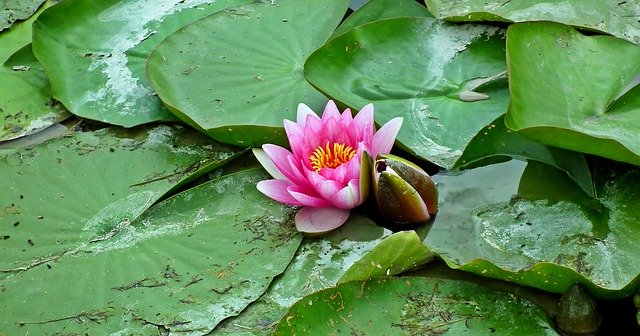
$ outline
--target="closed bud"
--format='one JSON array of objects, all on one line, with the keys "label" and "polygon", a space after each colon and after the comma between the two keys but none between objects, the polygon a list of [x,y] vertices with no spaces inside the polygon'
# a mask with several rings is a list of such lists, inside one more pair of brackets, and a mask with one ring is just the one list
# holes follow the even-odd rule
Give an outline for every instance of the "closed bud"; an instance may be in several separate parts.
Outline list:
[{"label": "closed bud", "polygon": [[428,221],[432,215],[437,213],[437,206],[438,198],[435,184],[429,175],[422,169],[413,163],[397,156],[389,154],[380,154],[376,159],[372,170],[374,194],[378,208],[382,215],[396,223],[419,223]]}]

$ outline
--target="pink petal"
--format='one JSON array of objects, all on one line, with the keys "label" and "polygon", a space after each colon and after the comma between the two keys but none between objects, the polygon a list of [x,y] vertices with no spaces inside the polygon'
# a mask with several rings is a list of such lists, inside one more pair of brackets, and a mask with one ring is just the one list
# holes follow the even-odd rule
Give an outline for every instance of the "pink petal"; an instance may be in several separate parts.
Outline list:
[{"label": "pink petal", "polygon": [[367,104],[355,115],[354,121],[360,131],[359,135],[361,139],[361,141],[366,139],[372,137],[375,131],[374,120],[374,109],[372,104]]},{"label": "pink petal", "polygon": [[318,115],[306,105],[302,103],[301,102],[298,106],[297,111],[297,117],[296,119],[298,124],[302,127],[304,127],[309,117],[314,117],[319,120],[320,119]]},{"label": "pink petal", "polygon": [[353,208],[359,205],[360,199],[360,188],[356,181],[352,179],[349,184],[338,192],[331,200],[332,205],[338,208],[348,210]]},{"label": "pink petal", "polygon": [[314,196],[315,193],[307,188],[295,185],[292,185],[287,188],[288,193],[298,202],[302,205],[312,207],[325,207],[329,205],[329,202],[323,199]]},{"label": "pink petal", "polygon": [[339,111],[335,103],[331,100],[330,99],[327,103],[323,112],[322,119],[323,123],[325,123],[330,119],[335,119],[336,121],[340,119],[341,116]]},{"label": "pink petal", "polygon": [[298,231],[313,235],[317,235],[325,233],[335,229],[345,223],[349,216],[349,211],[330,207],[321,208],[303,207],[298,212],[295,217],[295,224]]},{"label": "pink petal", "polygon": [[292,155],[289,151],[279,146],[270,144],[266,144],[262,146],[262,148],[271,160],[277,169],[279,171],[288,179],[292,182],[297,184],[302,182],[298,178],[294,169],[290,163],[289,159]]},{"label": "pink petal", "polygon": [[278,179],[287,179],[277,168],[273,162],[268,156],[264,150],[256,148],[253,148],[252,151],[254,155],[259,162],[263,167],[273,178]]},{"label": "pink petal", "polygon": [[375,158],[378,154],[383,153],[389,153],[392,148],[403,121],[403,117],[398,117],[389,121],[378,130],[373,137],[372,147],[371,149],[372,151],[371,156]]},{"label": "pink petal", "polygon": [[279,202],[287,204],[299,206],[303,204],[291,196],[287,190],[288,187],[292,186],[292,183],[286,180],[280,180],[272,179],[258,182],[257,187],[258,190],[267,196]]}]

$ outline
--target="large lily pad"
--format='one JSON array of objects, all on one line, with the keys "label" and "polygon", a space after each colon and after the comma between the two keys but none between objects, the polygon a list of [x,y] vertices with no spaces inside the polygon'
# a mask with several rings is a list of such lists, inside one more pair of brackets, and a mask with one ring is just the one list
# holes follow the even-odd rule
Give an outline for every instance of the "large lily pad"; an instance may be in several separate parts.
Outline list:
[{"label": "large lily pad", "polygon": [[581,153],[544,145],[535,141],[529,140],[510,130],[504,125],[504,116],[500,116],[498,119],[486,126],[472,139],[462,155],[455,164],[455,168],[462,169],[468,169],[490,164],[507,161],[513,158],[523,160],[535,160],[555,167],[563,171],[569,176],[590,196],[594,195],[594,188],[590,169],[584,157]]},{"label": "large lily pad", "polygon": [[[640,85],[618,97],[640,71],[640,46],[609,36],[584,36],[569,26],[547,22],[515,24],[509,28],[507,41],[511,103],[504,121],[508,127],[538,141],[555,146],[598,155],[617,160],[640,165],[640,139],[637,135],[640,131]],[[535,49],[545,52],[531,52]]]},{"label": "large lily pad", "polygon": [[13,23],[17,21],[26,20],[32,16],[42,4],[46,0],[4,0],[1,8],[0,9],[0,31],[2,31],[9,27],[11,27]]},{"label": "large lily pad", "polygon": [[495,27],[475,25],[453,25],[426,17],[422,18],[399,18],[379,21],[356,27],[337,37],[311,55],[305,65],[305,76],[312,84],[331,97],[357,109],[373,101],[376,111],[376,122],[381,124],[397,116],[404,116],[404,123],[397,138],[400,143],[417,156],[450,169],[473,136],[485,126],[505,112],[508,100],[503,32]]},{"label": "large lily pad", "polygon": [[301,102],[320,112],[326,103],[326,98],[305,81],[302,75],[302,67],[309,54],[323,44],[343,17],[349,2],[344,0],[280,0],[254,3],[218,13],[187,26],[170,36],[150,55],[148,63],[148,75],[154,89],[165,104],[180,118],[205,132],[219,141],[246,146],[256,146],[267,142],[285,144],[283,119],[295,120],[297,106]]},{"label": "large lily pad", "polygon": [[[220,320],[238,313],[263,293],[275,275],[283,271],[293,256],[301,240],[293,224],[294,209],[274,202],[257,191],[254,184],[268,176],[260,170],[249,170],[217,179],[184,192],[159,204],[109,237],[84,244],[70,257],[46,262],[47,266],[16,274],[0,282],[3,298],[0,308],[3,318],[0,322],[0,329],[9,334],[39,334],[137,335],[168,334],[201,335],[210,331]],[[40,235],[55,235],[62,245],[65,238],[54,226],[41,224]],[[39,245],[39,240],[34,236],[32,248]],[[96,228],[87,226],[89,233]],[[3,261],[9,253],[3,252]]]},{"label": "large lily pad", "polygon": [[629,205],[640,203],[640,171],[632,170],[612,177],[612,172],[595,175],[596,199],[589,197],[565,173],[548,165],[532,162],[524,169],[524,163],[512,162],[470,170],[458,176],[434,176],[439,186],[440,198],[440,210],[425,240],[425,244],[446,261],[450,266],[482,275],[518,283],[562,294],[574,283],[583,283],[595,294],[601,297],[614,298],[630,295],[637,284],[640,267],[640,257],[637,245],[640,229],[637,224],[640,219],[640,209]]},{"label": "large lily pad", "polygon": [[462,334],[529,335],[557,335],[553,329],[553,324],[544,311],[527,301],[518,299],[510,294],[491,291],[469,282],[417,277],[402,277],[349,282],[310,295],[297,302],[277,325],[275,335],[458,335]]},{"label": "large lily pad", "polygon": [[46,70],[51,82],[55,98],[59,100],[74,114],[91,119],[128,127],[154,121],[176,120],[174,116],[164,108],[149,86],[145,73],[145,62],[151,50],[167,36],[182,26],[223,9],[249,2],[249,0],[221,0],[217,1],[199,0],[188,1],[170,0],[153,1],[141,0],[128,1],[120,0],[92,1],[76,0],[67,0],[44,12],[34,24],[33,48],[35,54]]},{"label": "large lily pad", "polygon": [[108,129],[85,133],[77,133],[8,155],[0,158],[1,167],[0,184],[5,189],[0,195],[0,234],[8,238],[0,241],[0,279],[19,273],[26,273],[44,267],[47,263],[79,253],[82,249],[107,239],[123,230],[144,211],[169,191],[233,158],[240,150],[217,143],[195,131],[176,126],[159,126],[149,129],[143,128],[127,131]]},{"label": "large lily pad", "polygon": [[250,335],[271,335],[276,324],[286,313],[289,307],[304,296],[320,290],[334,286],[341,277],[359,260],[389,236],[389,231],[380,227],[365,217],[352,215],[342,227],[326,236],[321,238],[306,238],[297,252],[295,257],[285,272],[272,283],[266,293],[257,301],[253,303],[239,315],[223,322],[214,330],[214,334],[227,335],[233,334]]},{"label": "large lily pad", "polygon": [[437,17],[452,21],[494,21],[513,22],[536,21],[554,21],[594,31],[604,32],[640,44],[640,26],[637,21],[640,10],[637,1],[602,0],[595,1],[573,0],[521,0],[515,1],[493,0],[460,0],[456,1],[440,0],[426,0],[426,5]]}]

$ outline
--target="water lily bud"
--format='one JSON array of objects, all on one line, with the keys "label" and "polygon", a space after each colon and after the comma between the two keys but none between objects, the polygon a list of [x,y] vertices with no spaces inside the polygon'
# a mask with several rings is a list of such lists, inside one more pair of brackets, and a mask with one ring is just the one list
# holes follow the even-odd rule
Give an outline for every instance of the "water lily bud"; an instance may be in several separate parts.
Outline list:
[{"label": "water lily bud", "polygon": [[435,184],[429,175],[422,169],[413,163],[397,156],[389,154],[379,154],[376,159],[372,172],[375,199],[381,214],[396,223],[420,223],[429,220],[432,215],[437,213],[437,204],[438,198]]},{"label": "water lily bud", "polygon": [[558,328],[563,335],[596,335],[601,322],[601,317],[596,302],[584,288],[578,284],[574,284],[564,293],[559,302],[556,317],[556,321]]}]

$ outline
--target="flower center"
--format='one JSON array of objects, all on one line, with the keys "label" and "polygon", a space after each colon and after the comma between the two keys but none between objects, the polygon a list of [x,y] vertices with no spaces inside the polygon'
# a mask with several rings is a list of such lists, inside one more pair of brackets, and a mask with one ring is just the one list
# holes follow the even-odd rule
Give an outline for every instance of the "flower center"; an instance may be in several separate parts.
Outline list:
[{"label": "flower center", "polygon": [[356,154],[356,150],[349,146],[345,146],[347,144],[333,143],[331,147],[328,141],[325,146],[318,146],[309,157],[310,162],[313,169],[318,172],[323,168],[335,168],[347,162]]}]

